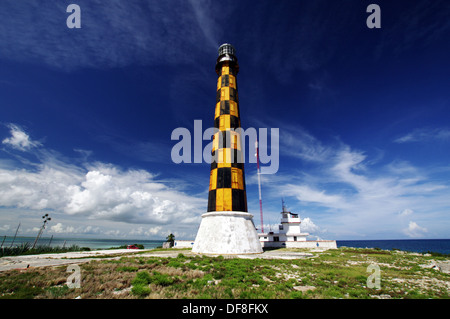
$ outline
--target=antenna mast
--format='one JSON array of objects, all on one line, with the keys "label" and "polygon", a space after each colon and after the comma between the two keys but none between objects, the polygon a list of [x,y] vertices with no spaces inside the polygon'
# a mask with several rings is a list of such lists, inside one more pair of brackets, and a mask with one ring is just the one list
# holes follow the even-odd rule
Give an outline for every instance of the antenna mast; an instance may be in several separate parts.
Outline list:
[{"label": "antenna mast", "polygon": [[257,168],[258,182],[259,196],[260,212],[261,228],[261,232],[264,233],[263,218],[262,202],[261,189],[261,176],[259,161],[259,152],[258,141],[255,142],[255,143],[257,162]]}]

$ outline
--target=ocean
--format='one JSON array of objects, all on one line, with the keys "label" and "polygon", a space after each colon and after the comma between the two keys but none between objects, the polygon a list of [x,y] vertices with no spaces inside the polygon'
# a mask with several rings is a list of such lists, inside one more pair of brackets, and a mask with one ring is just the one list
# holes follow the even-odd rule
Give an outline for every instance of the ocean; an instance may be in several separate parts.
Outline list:
[{"label": "ocean", "polygon": [[367,248],[379,248],[385,250],[390,250],[397,249],[405,251],[417,252],[421,253],[428,252],[435,252],[445,254],[450,254],[450,239],[410,239],[408,240],[336,240],[337,247],[341,247],[346,246],[346,247]]},{"label": "ocean", "polygon": [[[125,245],[141,244],[147,249],[156,248],[162,245],[165,240],[149,240],[127,239],[102,239],[82,238],[84,239],[76,238],[59,238],[55,237],[52,239],[49,237],[41,237],[36,245],[47,245],[49,244],[53,247],[57,246],[62,247],[64,244],[66,248],[75,245],[82,247],[88,247],[92,250],[99,249],[107,249],[113,247],[117,247]],[[19,245],[23,243],[30,243],[31,245],[34,243],[35,237],[17,237],[13,244],[14,246]],[[4,239],[4,236],[0,236],[0,244],[4,240],[3,246],[8,247],[12,244],[13,237],[8,236]]]},{"label": "ocean", "polygon": [[[450,239],[412,239],[410,240],[337,240],[337,247],[376,248],[387,250],[397,249],[407,251],[423,253],[426,252],[435,252],[445,254],[450,254]],[[147,249],[155,248],[161,246],[165,240],[149,240],[127,239],[118,239],[66,238],[59,238],[55,237],[50,241],[50,237],[44,237],[39,240],[38,245],[45,245],[58,246],[62,247],[65,243],[66,247],[74,245],[81,247],[88,247],[93,250],[98,249],[108,249],[108,248],[134,244],[142,244]],[[19,245],[26,242],[33,244],[35,238],[31,237],[17,237],[14,242],[14,245]],[[12,244],[13,236],[0,236],[0,245],[3,241],[3,247],[8,247]]]}]

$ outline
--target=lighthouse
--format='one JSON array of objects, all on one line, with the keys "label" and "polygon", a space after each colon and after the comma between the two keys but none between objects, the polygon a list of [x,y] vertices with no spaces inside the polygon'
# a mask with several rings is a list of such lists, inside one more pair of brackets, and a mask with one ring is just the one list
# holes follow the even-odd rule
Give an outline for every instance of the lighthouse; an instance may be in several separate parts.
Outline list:
[{"label": "lighthouse", "polygon": [[216,132],[213,137],[212,154],[207,212],[203,214],[202,218],[192,250],[197,253],[222,254],[245,254],[262,253],[262,249],[251,214],[247,211],[247,203],[244,168],[241,145],[240,126],[241,128],[237,83],[236,79],[239,69],[235,48],[230,44],[225,43],[219,47],[215,70],[218,76],[216,101],[214,117],[214,125]]}]

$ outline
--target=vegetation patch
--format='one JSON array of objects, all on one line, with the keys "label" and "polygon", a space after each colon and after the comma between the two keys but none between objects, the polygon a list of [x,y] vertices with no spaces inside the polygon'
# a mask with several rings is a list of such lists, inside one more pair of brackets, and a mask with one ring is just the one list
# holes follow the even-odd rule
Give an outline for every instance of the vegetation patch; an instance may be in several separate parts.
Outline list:
[{"label": "vegetation patch", "polygon": [[13,247],[3,247],[0,250],[0,257],[7,256],[30,255],[39,254],[56,253],[60,253],[80,251],[90,251],[90,248],[86,247],[81,247],[74,245],[67,247],[53,246],[43,245],[32,247],[31,243],[26,242]]},{"label": "vegetation patch", "polygon": [[[219,256],[213,257],[194,255],[187,251],[183,251],[176,257],[157,257],[150,254],[114,259],[99,258],[81,265],[81,288],[70,288],[65,284],[69,273],[65,272],[68,266],[37,268],[21,271],[6,271],[0,273],[0,298],[102,298],[106,299],[123,298],[232,298],[252,298],[256,299],[273,298],[293,299],[315,298],[338,299],[369,298],[417,299],[422,298],[449,298],[450,275],[428,265],[438,262],[448,261],[448,257],[423,254],[351,248],[342,248],[317,253],[313,257],[290,260],[276,259],[244,259]],[[379,266],[380,272],[380,289],[368,287],[370,272],[367,267],[374,264]]]}]

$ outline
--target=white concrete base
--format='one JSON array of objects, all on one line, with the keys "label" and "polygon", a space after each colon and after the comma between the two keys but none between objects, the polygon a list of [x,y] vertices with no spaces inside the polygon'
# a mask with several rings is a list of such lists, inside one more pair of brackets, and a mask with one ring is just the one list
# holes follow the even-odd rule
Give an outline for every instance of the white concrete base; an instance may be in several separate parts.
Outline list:
[{"label": "white concrete base", "polygon": [[221,211],[219,212],[209,212],[202,215],[202,220],[193,246],[192,251],[196,253],[213,254],[248,254],[263,253],[257,232],[252,220],[253,215],[245,212],[239,212]]}]

